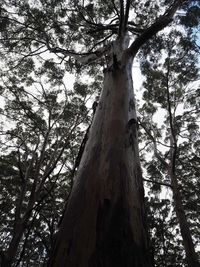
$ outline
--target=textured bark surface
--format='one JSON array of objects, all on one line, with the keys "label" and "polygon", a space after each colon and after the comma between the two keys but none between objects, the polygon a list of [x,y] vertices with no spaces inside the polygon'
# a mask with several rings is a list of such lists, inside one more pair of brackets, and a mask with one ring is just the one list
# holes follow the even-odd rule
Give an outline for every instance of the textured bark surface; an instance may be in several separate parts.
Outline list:
[{"label": "textured bark surface", "polygon": [[92,125],[90,129],[89,138],[86,145],[68,204],[55,243],[49,266],[60,267],[145,267],[151,267],[147,246],[147,232],[145,228],[144,211],[144,200],[142,179],[138,153],[137,134],[137,128],[135,106],[135,100],[133,94],[131,71],[131,63],[127,62],[124,66],[116,65],[105,71],[104,87]]}]

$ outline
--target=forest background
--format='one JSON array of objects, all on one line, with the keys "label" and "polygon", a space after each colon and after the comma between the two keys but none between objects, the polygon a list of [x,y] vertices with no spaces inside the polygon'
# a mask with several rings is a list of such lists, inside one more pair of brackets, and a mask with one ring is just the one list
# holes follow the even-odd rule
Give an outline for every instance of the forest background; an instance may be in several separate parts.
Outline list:
[{"label": "forest background", "polygon": [[[133,65],[132,72],[137,104],[137,122],[140,161],[142,166],[145,192],[145,202],[151,254],[155,266],[193,266],[187,261],[188,254],[178,217],[184,214],[187,226],[185,231],[189,231],[193,248],[193,258],[200,259],[200,126],[199,40],[200,18],[200,5],[198,1],[108,1],[72,1],[54,0],[23,1],[1,0],[0,13],[0,98],[1,102],[0,115],[0,142],[1,146],[0,163],[0,253],[2,266],[46,266],[51,253],[55,234],[59,227],[64,209],[73,186],[74,180],[88,136],[89,129],[98,107],[103,81],[103,73],[109,66],[111,55],[107,53],[118,34],[119,23],[122,15],[122,2],[126,11],[129,2],[130,13],[127,28],[131,41],[142,34],[177,2],[183,3],[176,11],[173,21],[163,30],[154,35],[141,46]],[[174,167],[176,175],[175,180],[169,173],[170,166]],[[181,214],[177,214],[177,201],[181,207]],[[139,87],[137,81],[140,72],[142,76],[139,80]],[[177,151],[172,157],[173,148]]]}]

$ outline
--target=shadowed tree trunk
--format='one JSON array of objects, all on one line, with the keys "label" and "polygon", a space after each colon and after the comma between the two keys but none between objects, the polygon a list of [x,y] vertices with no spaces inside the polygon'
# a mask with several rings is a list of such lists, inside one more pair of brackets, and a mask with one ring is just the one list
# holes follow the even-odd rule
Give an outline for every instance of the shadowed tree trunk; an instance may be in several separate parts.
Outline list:
[{"label": "shadowed tree trunk", "polygon": [[188,223],[184,209],[182,204],[181,197],[176,177],[172,174],[171,179],[172,189],[173,193],[174,203],[176,213],[180,228],[181,234],[183,241],[184,246],[186,254],[186,260],[188,264],[189,267],[200,267],[200,264],[199,264],[197,255],[195,251],[194,244],[192,238],[192,237]]},{"label": "shadowed tree trunk", "polygon": [[90,129],[89,136],[82,158],[72,191],[56,241],[50,264],[50,266],[90,267],[133,266],[151,266],[148,253],[147,238],[147,232],[145,228],[144,209],[144,197],[142,179],[138,152],[137,131],[137,122],[132,84],[132,59],[124,62],[116,61],[110,69],[105,70],[104,87],[92,125]]},{"label": "shadowed tree trunk", "polygon": [[[51,255],[49,266],[60,267],[110,267],[114,266],[137,267],[152,267],[149,253],[147,232],[145,222],[143,185],[138,151],[136,106],[132,84],[132,62],[139,49],[153,36],[172,22],[174,14],[187,0],[162,1],[154,6],[153,1],[141,1],[121,0],[117,1],[111,1],[103,6],[103,1],[92,2],[64,1],[41,2],[38,8],[33,2],[17,5],[18,9],[16,17],[10,17],[10,13],[3,9],[3,20],[2,27],[6,37],[9,28],[11,42],[5,42],[6,46],[17,52],[25,50],[22,61],[27,57],[46,52],[45,45],[49,52],[62,55],[62,62],[66,59],[66,66],[75,66],[79,71],[79,64],[83,65],[98,60],[106,64],[110,57],[109,67],[104,70],[104,85],[100,101],[91,126],[89,130],[88,138],[64,216]],[[41,179],[38,186],[41,190],[52,168]],[[126,42],[127,31],[133,35],[132,44],[128,47]],[[16,43],[12,42],[18,34],[24,45],[17,47]],[[49,65],[51,71],[55,74],[50,61],[45,68]],[[20,10],[25,18],[20,20]],[[129,9],[133,11],[129,20]],[[37,47],[35,51],[30,53],[33,47]],[[106,6],[107,12],[101,12]],[[59,161],[55,161],[55,168]],[[44,152],[47,143],[44,143]],[[27,44],[24,40],[30,40]]]},{"label": "shadowed tree trunk", "polygon": [[170,148],[168,152],[170,155],[169,162],[167,162],[163,156],[159,152],[157,145],[157,141],[154,133],[151,128],[148,129],[145,124],[140,121],[140,124],[145,131],[149,138],[152,142],[154,147],[154,154],[157,159],[163,166],[163,167],[171,181],[170,184],[160,183],[158,184],[163,185],[171,186],[170,187],[173,193],[173,200],[174,208],[180,229],[181,235],[186,256],[187,267],[200,267],[200,264],[198,260],[198,256],[195,250],[195,246],[193,242],[189,224],[184,207],[182,201],[182,197],[178,181],[177,170],[177,162],[179,158],[179,154],[178,149],[179,151],[178,140],[178,135],[175,130],[176,128],[176,121],[174,120],[175,114],[172,107],[170,96],[170,86],[169,77],[174,75],[171,71],[169,63],[167,65],[166,80],[167,102],[167,110],[169,118],[169,125],[170,135],[169,133],[170,141]]},{"label": "shadowed tree trunk", "polygon": [[[89,135],[72,190],[52,251],[49,263],[49,267],[148,267],[152,266],[149,253],[147,232],[145,223],[144,200],[144,194],[138,149],[137,130],[136,103],[134,97],[132,77],[132,62],[140,47],[154,35],[165,27],[172,21],[172,17],[183,1],[175,1],[168,11],[133,41],[128,49],[126,29],[130,4],[127,0],[126,10],[124,14],[124,2],[120,1],[120,21],[118,38],[112,43],[109,55],[112,60],[108,68],[104,70],[104,84],[99,104],[89,131]],[[50,51],[62,52],[58,47]],[[97,58],[97,52],[88,59]]]},{"label": "shadowed tree trunk", "polygon": [[195,249],[190,229],[185,212],[182,202],[182,199],[177,179],[176,174],[176,163],[175,163],[177,156],[177,147],[176,140],[174,137],[173,130],[172,132],[172,136],[175,142],[170,145],[172,146],[171,153],[171,164],[169,172],[169,176],[170,176],[173,194],[174,203],[174,207],[179,224],[180,229],[184,247],[186,255],[186,260],[189,267],[200,267],[200,263],[198,262],[198,258]]},{"label": "shadowed tree trunk", "polygon": [[[158,153],[157,149],[156,140],[154,136],[151,133],[150,129],[147,129],[147,128],[141,121],[140,124],[148,135],[154,145],[154,154],[157,159],[162,163],[168,174],[171,181],[171,184],[160,183],[161,185],[165,185],[170,186],[171,189],[173,193],[174,207],[180,229],[184,247],[186,255],[186,260],[189,267],[200,267],[197,254],[195,250],[195,247],[192,239],[192,235],[190,229],[186,215],[183,204],[182,203],[182,198],[176,174],[176,160],[178,159],[177,152],[177,142],[173,129],[174,129],[174,125],[172,123],[172,119],[170,119],[171,139],[171,143],[170,145],[171,147],[169,151],[170,155],[170,163],[167,163],[163,157]],[[169,112],[171,115],[171,108],[169,108]],[[169,100],[168,103],[170,103]]]},{"label": "shadowed tree trunk", "polygon": [[17,248],[18,250],[19,243],[23,235],[24,229],[22,225],[19,225],[19,227],[18,232],[14,234],[9,246],[8,250],[2,255],[2,261],[1,266],[4,267],[11,267],[12,265],[13,259],[15,259],[17,252]]}]

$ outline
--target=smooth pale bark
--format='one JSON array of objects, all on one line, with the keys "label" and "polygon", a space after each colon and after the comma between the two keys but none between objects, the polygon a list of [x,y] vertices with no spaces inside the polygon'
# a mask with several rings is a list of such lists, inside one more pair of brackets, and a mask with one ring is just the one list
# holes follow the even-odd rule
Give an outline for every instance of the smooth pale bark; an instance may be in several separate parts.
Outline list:
[{"label": "smooth pale bark", "polygon": [[147,232],[145,227],[144,208],[144,194],[138,150],[137,131],[137,123],[132,83],[132,59],[122,64],[113,64],[112,68],[108,69],[104,72],[104,86],[100,100],[89,134],[89,138],[86,145],[68,204],[58,233],[55,242],[50,261],[49,266],[60,267],[151,267],[150,258],[148,251]]}]

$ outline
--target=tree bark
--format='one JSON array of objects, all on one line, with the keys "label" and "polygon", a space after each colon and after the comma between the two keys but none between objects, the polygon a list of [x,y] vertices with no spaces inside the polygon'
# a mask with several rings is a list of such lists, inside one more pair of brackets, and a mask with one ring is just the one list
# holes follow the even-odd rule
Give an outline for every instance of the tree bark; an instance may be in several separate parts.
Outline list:
[{"label": "tree bark", "polygon": [[[186,254],[186,260],[188,264],[189,267],[200,267],[197,254],[195,251],[195,249],[190,229],[183,205],[182,203],[182,199],[177,180],[175,168],[176,166],[175,162],[176,160],[176,142],[173,146],[173,141],[171,144],[171,155],[170,164],[169,164],[159,155],[157,151],[156,142],[153,136],[147,128],[141,121],[140,124],[143,128],[152,141],[154,145],[154,154],[157,159],[161,162],[166,169],[170,178],[171,182],[171,184],[161,183],[155,182],[157,181],[152,181],[147,179],[143,179],[144,181],[156,183],[170,187],[173,193],[173,196],[175,211],[178,221],[179,226],[181,231],[181,235],[183,242],[184,247]],[[169,96],[168,94],[168,103],[170,103]],[[175,128],[174,127],[171,123],[171,129]],[[169,112],[171,113],[171,108],[169,108]],[[170,135],[173,136],[173,134]]]},{"label": "tree bark", "polygon": [[49,266],[60,267],[148,267],[152,266],[150,260],[150,256],[148,250],[148,241],[144,212],[144,192],[138,151],[137,130],[137,122],[132,82],[132,59],[130,59],[123,64],[113,60],[113,66],[104,72],[104,86],[98,107],[90,129],[89,136],[69,200],[60,228],[56,238],[49,264]]},{"label": "tree bark", "polygon": [[178,185],[178,181],[172,170],[170,177],[171,177],[172,190],[173,192],[174,204],[175,210],[179,224],[184,247],[185,249],[186,255],[186,259],[188,266],[189,267],[200,267],[200,262],[199,264],[198,259],[197,254],[196,254],[192,237],[186,216],[185,211],[182,204],[180,192]]},{"label": "tree bark", "polygon": [[200,267],[200,263],[198,261],[198,257],[195,251],[195,249],[191,234],[190,229],[182,202],[182,200],[178,184],[176,173],[176,161],[178,156],[177,149],[177,137],[174,129],[175,129],[174,121],[172,111],[170,98],[169,81],[169,62],[168,60],[167,81],[167,97],[168,107],[169,121],[171,134],[170,139],[170,145],[171,147],[170,152],[170,156],[169,175],[171,180],[171,184],[173,193],[174,205],[176,214],[179,224],[184,247],[186,255],[186,259],[188,266],[189,267]]}]

